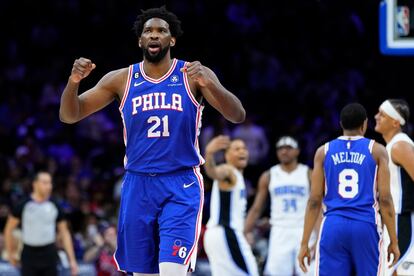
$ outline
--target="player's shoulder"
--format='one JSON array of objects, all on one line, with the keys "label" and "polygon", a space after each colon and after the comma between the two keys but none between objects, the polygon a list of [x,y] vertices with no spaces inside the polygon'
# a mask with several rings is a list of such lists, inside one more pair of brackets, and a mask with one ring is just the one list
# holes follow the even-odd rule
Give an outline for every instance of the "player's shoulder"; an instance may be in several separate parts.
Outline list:
[{"label": "player's shoulder", "polygon": [[383,157],[388,159],[388,154],[385,146],[378,142],[374,140],[371,141],[373,141],[372,148],[372,155],[375,159],[379,157]]},{"label": "player's shoulder", "polygon": [[115,79],[118,78],[127,78],[130,72],[130,66],[128,67],[126,67],[118,69],[113,70],[108,72],[104,77]]},{"label": "player's shoulder", "polygon": [[128,79],[130,74],[132,74],[132,69],[131,72],[129,67],[125,67],[125,68],[118,69],[110,71],[103,76],[98,85],[106,87],[114,91],[119,91],[123,90]]}]

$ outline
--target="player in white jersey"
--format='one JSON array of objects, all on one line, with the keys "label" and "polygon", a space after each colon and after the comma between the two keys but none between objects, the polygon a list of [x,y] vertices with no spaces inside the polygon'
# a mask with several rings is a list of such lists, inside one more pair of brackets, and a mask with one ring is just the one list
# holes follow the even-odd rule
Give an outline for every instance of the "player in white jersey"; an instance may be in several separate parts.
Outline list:
[{"label": "player in white jersey", "polygon": [[[300,248],[300,242],[303,229],[303,224],[305,209],[309,194],[310,180],[311,169],[307,166],[298,162],[298,157],[300,152],[298,143],[293,137],[287,136],[282,136],[276,144],[276,152],[280,164],[274,166],[263,173],[259,180],[258,189],[254,202],[247,215],[245,227],[245,233],[247,234],[252,231],[256,221],[260,216],[268,194],[270,195],[271,203],[271,217],[270,222],[272,227],[270,235],[268,255],[264,271],[264,275],[278,275],[282,276],[299,275],[303,275],[296,258],[296,256]],[[308,275],[312,275],[310,271]]]},{"label": "player in white jersey", "polygon": [[[258,276],[258,268],[254,256],[250,247],[243,234],[244,221],[247,201],[246,198],[246,190],[243,175],[243,170],[247,166],[248,158],[248,151],[244,142],[240,139],[236,139],[232,141],[226,136],[221,135],[212,139],[206,147],[205,160],[205,169],[208,176],[214,180],[212,190],[210,212],[210,218],[207,224],[207,229],[204,236],[204,247],[210,263],[213,276],[232,275],[245,275]],[[225,157],[226,163],[217,166],[214,159],[214,154],[221,150],[225,150]]]},{"label": "player in white jersey", "polygon": [[[387,144],[386,147],[389,158],[389,163],[391,192],[397,217],[396,220],[398,241],[401,252],[401,258],[395,266],[387,270],[385,275],[391,275],[396,273],[399,275],[414,275],[414,177],[414,144],[410,137],[402,131],[408,123],[409,115],[409,107],[406,101],[399,99],[391,99],[383,102],[379,108],[379,112],[375,115],[376,123],[375,130],[381,134]],[[388,235],[385,235],[385,248],[387,247],[388,239]]]}]

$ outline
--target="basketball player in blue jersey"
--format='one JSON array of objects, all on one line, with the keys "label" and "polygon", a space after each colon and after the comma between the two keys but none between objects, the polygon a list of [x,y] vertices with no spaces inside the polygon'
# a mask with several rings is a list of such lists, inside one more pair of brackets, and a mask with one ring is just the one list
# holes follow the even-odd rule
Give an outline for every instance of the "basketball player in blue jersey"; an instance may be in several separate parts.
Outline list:
[{"label": "basketball player in blue jersey", "polygon": [[[401,257],[397,265],[386,271],[385,275],[391,275],[396,272],[399,275],[414,275],[414,250],[413,246],[414,238],[414,144],[410,137],[403,131],[409,119],[409,107],[406,101],[401,99],[390,99],[383,102],[379,108],[379,112],[375,115],[376,123],[375,130],[381,134],[387,144],[386,147],[388,154],[391,185],[391,192],[397,216],[396,221],[398,242],[401,253]],[[389,242],[387,233],[384,236],[385,246]]]},{"label": "basketball player in blue jersey", "polygon": [[389,232],[391,241],[388,247],[387,258],[390,263],[392,258],[391,266],[396,264],[400,255],[396,234],[394,217],[395,213],[391,195],[389,182],[388,157],[384,147],[374,141],[363,137],[367,127],[367,117],[365,108],[361,104],[353,103],[343,107],[340,116],[340,121],[343,131],[343,135],[323,145],[316,151],[312,176],[311,194],[307,205],[302,243],[298,257],[302,270],[306,272],[305,258],[309,261],[310,255],[308,245],[310,235],[322,205],[322,199],[325,206],[324,218],[322,222],[316,255],[315,275],[368,275],[382,275],[382,266],[386,265],[381,262],[382,226],[382,221]]},{"label": "basketball player in blue jersey", "polygon": [[134,26],[138,39],[138,45],[143,51],[143,61],[121,69],[109,72],[92,88],[78,96],[78,90],[81,80],[88,76],[96,66],[92,61],[86,58],[80,58],[75,60],[67,85],[61,96],[60,117],[63,122],[74,123],[103,108],[116,99],[120,102],[119,108],[124,127],[123,136],[126,147],[125,164],[126,173],[123,181],[118,228],[118,246],[115,257],[120,270],[140,275],[153,274],[180,276],[194,269],[197,251],[197,244],[200,231],[203,200],[203,180],[198,167],[205,162],[199,152],[198,142],[203,106],[200,101],[204,98],[227,119],[234,123],[242,122],[245,117],[245,110],[236,96],[222,86],[214,72],[197,61],[187,62],[171,58],[170,49],[182,33],[180,20],[173,14],[162,7],[145,10],[138,16]]},{"label": "basketball player in blue jersey", "polygon": [[[208,176],[214,179],[211,198],[210,218],[207,224],[207,229],[204,236],[204,247],[209,260],[213,276],[232,275],[259,276],[258,268],[250,246],[244,236],[243,230],[247,203],[245,181],[244,183],[243,172],[247,165],[249,153],[245,144],[242,140],[236,139],[232,141],[226,136],[221,135],[212,139],[206,147],[205,160],[206,158],[205,169]],[[225,157],[226,163],[218,165],[215,164],[214,155],[221,150],[225,150]]]}]

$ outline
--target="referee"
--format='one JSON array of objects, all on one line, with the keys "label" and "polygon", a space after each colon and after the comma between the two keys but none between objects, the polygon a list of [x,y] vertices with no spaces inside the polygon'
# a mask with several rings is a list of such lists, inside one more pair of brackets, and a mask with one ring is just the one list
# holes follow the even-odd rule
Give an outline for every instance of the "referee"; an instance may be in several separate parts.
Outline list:
[{"label": "referee", "polygon": [[12,233],[17,226],[21,223],[22,233],[23,249],[21,257],[21,271],[23,276],[42,275],[52,276],[58,275],[57,268],[58,260],[57,249],[55,245],[56,239],[56,229],[58,233],[58,236],[62,239],[62,243],[70,261],[70,266],[72,275],[76,275],[78,271],[77,263],[74,254],[71,236],[61,211],[57,204],[50,198],[52,190],[52,178],[49,172],[39,171],[35,176],[32,183],[33,191],[30,197],[22,202],[14,208],[11,215],[9,215],[5,228],[5,240],[9,261],[14,267],[17,263],[15,252],[16,245]]}]

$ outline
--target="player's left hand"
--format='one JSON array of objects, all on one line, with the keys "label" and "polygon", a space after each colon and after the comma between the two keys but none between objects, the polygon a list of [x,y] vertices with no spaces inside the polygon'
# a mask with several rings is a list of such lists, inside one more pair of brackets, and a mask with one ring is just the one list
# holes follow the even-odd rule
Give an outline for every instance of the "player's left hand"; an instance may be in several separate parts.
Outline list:
[{"label": "player's left hand", "polygon": [[[311,256],[309,247],[305,244],[306,245],[301,245],[301,247],[297,258],[298,258],[299,263],[300,267],[304,273],[307,273],[308,269],[307,270],[307,266],[310,266]],[[307,265],[305,265],[305,256],[307,259]]]},{"label": "player's left hand", "polygon": [[189,78],[197,83],[199,87],[205,87],[209,85],[214,79],[214,75],[211,70],[204,66],[198,61],[193,61],[195,62],[190,62],[186,64],[186,66],[181,68],[180,71],[182,72],[186,72]]},{"label": "player's left hand", "polygon": [[79,274],[79,270],[78,265],[76,261],[71,261],[70,264],[71,276],[75,276]]},{"label": "player's left hand", "polygon": [[390,268],[397,264],[398,261],[400,256],[400,252],[398,244],[398,242],[391,242],[388,247],[388,252],[387,261],[390,262],[391,260],[391,255],[393,255],[393,260],[389,267]]}]

